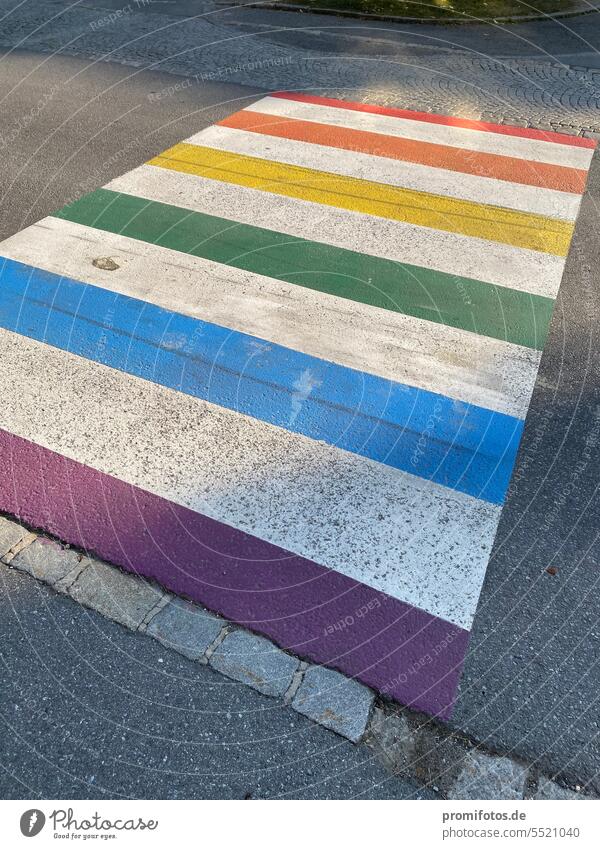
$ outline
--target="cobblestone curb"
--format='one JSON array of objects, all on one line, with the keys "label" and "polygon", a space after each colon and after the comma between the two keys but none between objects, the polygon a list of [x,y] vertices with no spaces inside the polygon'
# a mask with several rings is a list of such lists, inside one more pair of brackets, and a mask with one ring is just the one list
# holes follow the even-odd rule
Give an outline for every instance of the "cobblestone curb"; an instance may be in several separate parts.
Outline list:
[{"label": "cobblestone curb", "polygon": [[366,745],[391,774],[405,776],[449,800],[490,799],[585,800],[593,797],[581,786],[567,788],[540,772],[535,766],[509,754],[494,753],[432,719],[378,697],[372,690],[332,669],[309,664],[280,649],[270,641],[217,616],[195,604],[165,592],[159,586],[29,529],[10,519],[0,516],[0,560],[5,568],[16,569],[130,629],[160,641],[164,645],[197,662],[208,664],[225,676],[269,696],[283,700],[284,704],[353,742]]},{"label": "cobblestone curb", "polygon": [[[324,15],[405,24],[442,25],[450,26],[488,23],[503,24],[532,22],[544,20],[549,18],[556,19],[569,18],[591,13],[598,10],[589,8],[589,5],[582,3],[574,9],[562,12],[545,13],[479,18],[475,16],[468,16],[449,18],[433,18],[386,15],[349,10],[330,8],[313,8],[293,3],[279,2],[256,2],[245,4],[247,8],[267,9],[316,15]],[[225,1],[222,6],[228,6]]]},{"label": "cobblestone curb", "polygon": [[[213,15],[200,15],[187,19],[157,11],[145,16],[142,5],[134,14],[123,15],[110,24],[98,26],[99,10],[62,0],[39,0],[20,6],[18,14],[4,15],[0,36],[0,47],[77,57],[120,64],[137,70],[156,70],[182,77],[181,87],[203,86],[211,82],[241,84],[263,92],[286,89],[317,92],[329,96],[403,108],[573,133],[600,132],[600,70],[540,57],[489,57],[483,40],[478,51],[443,48],[415,52],[414,61],[405,61],[404,52],[380,55],[366,37],[349,56],[316,40],[310,48],[270,38],[267,32],[251,33]],[[0,0],[0,9],[9,5],[7,0]]]}]

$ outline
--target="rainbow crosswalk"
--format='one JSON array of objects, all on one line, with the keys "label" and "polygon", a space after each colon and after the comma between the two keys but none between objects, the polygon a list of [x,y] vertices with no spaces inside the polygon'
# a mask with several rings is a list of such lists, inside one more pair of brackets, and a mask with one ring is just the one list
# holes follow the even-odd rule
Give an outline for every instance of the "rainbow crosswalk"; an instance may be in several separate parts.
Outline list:
[{"label": "rainbow crosswalk", "polygon": [[0,509],[200,602],[302,656],[337,668],[402,702],[442,717],[452,709],[468,638],[519,443],[595,143],[587,139],[290,93],[276,93],[229,117],[3,242],[0,299],[1,384],[0,443],[5,469],[0,485]]}]

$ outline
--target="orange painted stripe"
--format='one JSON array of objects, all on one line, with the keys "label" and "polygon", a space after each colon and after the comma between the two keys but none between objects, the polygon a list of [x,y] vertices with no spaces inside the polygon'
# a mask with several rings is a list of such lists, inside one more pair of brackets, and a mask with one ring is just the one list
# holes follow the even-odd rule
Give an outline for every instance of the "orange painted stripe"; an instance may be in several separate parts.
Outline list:
[{"label": "orange painted stripe", "polygon": [[221,126],[258,133],[274,137],[294,140],[404,161],[447,170],[549,189],[581,194],[585,187],[587,172],[581,169],[537,162],[530,162],[517,158],[381,134],[372,132],[265,114],[250,110],[242,110],[219,122]]},{"label": "orange painted stripe", "polygon": [[435,114],[354,102],[292,92],[271,92],[268,96],[361,112],[381,115],[469,129],[544,141],[578,147],[593,149],[598,145],[595,140],[561,133],[530,128],[523,128]]}]

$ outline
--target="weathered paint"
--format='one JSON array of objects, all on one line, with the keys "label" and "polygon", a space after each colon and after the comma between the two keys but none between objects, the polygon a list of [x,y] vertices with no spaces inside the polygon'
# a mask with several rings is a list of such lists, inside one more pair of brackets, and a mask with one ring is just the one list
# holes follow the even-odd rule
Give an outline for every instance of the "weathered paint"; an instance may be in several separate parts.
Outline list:
[{"label": "weathered paint", "polygon": [[494,503],[503,502],[522,433],[523,421],[479,407],[351,369],[156,306],[6,259],[0,262],[0,327],[151,381],[344,449]]},{"label": "weathered paint", "polygon": [[56,212],[57,217],[146,241],[225,264],[374,306],[399,312],[541,350],[545,340],[553,306],[552,299],[467,278],[457,280],[454,276],[341,249],[322,243],[289,238],[287,234],[248,225],[238,225],[235,221],[100,189]]},{"label": "weathered paint", "polygon": [[336,209],[304,200],[266,193],[253,189],[144,165],[110,182],[105,188],[224,218],[231,216],[235,204],[235,222],[255,226],[258,221],[263,228],[338,247],[464,278],[479,279],[488,283],[547,297],[555,298],[559,287],[564,261],[561,257],[491,241],[374,217],[347,210]]},{"label": "weathered paint", "polygon": [[427,112],[420,112],[370,104],[336,100],[314,95],[286,92],[277,92],[257,103],[261,111],[267,111],[274,101],[284,101],[276,106],[276,114],[296,115],[302,104],[312,113],[315,107],[325,115],[324,122],[338,125],[342,121],[355,120],[358,126],[367,126],[369,121],[384,121],[383,131],[391,135],[400,135],[425,141],[432,139],[445,139],[446,143],[472,150],[482,150],[520,157],[526,161],[531,160],[588,168],[597,143],[592,139],[550,131],[502,125]]},{"label": "weathered paint", "polygon": [[[0,444],[7,472],[0,481],[0,508],[195,599],[318,663],[329,664],[402,701],[439,716],[449,715],[501,508],[506,488],[561,275],[578,199],[583,169],[587,169],[595,143],[552,134],[281,93],[179,146],[6,242],[1,298]],[[267,133],[271,116],[285,133]],[[377,153],[371,134],[387,136]],[[360,143],[358,153],[347,150],[349,138]],[[469,159],[488,171],[471,173]],[[260,113],[261,133],[250,124]]]},{"label": "weathered paint", "polygon": [[[10,397],[0,410],[0,427],[58,453],[265,540],[466,628],[470,627],[499,515],[500,507],[377,462],[142,379],[6,330],[0,330],[3,359],[0,386]],[[14,386],[27,387],[27,392],[10,392]]]},{"label": "weathered paint", "polygon": [[269,636],[299,655],[335,667],[405,704],[444,718],[450,714],[468,641],[468,632],[320,565],[145,491],[0,429],[0,451],[11,473],[0,476],[0,508],[36,525],[41,523],[48,532],[162,584],[174,592],[201,599],[212,609],[237,622]]},{"label": "weathered paint", "polygon": [[[541,216],[574,221],[581,199],[581,190],[576,194],[569,190],[556,190],[495,179],[489,176],[458,172],[444,166],[444,160],[440,158],[436,167],[428,165],[384,157],[351,148],[347,150],[328,145],[312,144],[305,140],[278,136],[268,136],[269,154],[277,162],[367,182],[450,198],[483,206],[484,210],[459,207],[458,212],[469,218],[475,211],[480,219],[489,215],[487,207],[500,207]],[[246,130],[221,124],[203,131],[192,138],[193,144],[251,157],[259,156],[264,145],[263,134],[253,131],[251,124]],[[403,195],[398,202],[407,205],[414,199]],[[428,203],[428,209],[435,209],[436,198]],[[331,138],[325,127],[324,138]],[[267,122],[277,120],[266,115]],[[514,240],[509,237],[505,240],[514,245]],[[343,183],[339,188],[343,190],[347,187]],[[437,222],[431,225],[439,229]],[[423,143],[413,143],[419,147]]]},{"label": "weathered paint", "polygon": [[572,234],[572,225],[568,222],[529,213],[384,184],[295,165],[230,151],[236,146],[229,136],[227,143],[216,146],[214,138],[209,147],[187,142],[178,144],[151,160],[149,164],[277,194],[282,194],[384,218],[491,240],[562,256],[566,255]]},{"label": "weathered paint", "polygon": [[[499,180],[564,192],[582,194],[587,175],[587,169],[537,162],[529,168],[524,167],[522,158],[475,151],[469,151],[446,144],[430,143],[359,129],[342,127],[338,128],[312,121],[274,115],[250,108],[246,108],[219,122],[218,126],[322,145],[352,152],[364,153],[408,163],[423,165],[456,173],[455,182],[460,183],[462,178],[457,175],[475,175],[482,181],[492,180],[495,187]],[[402,184],[395,177],[392,184]],[[204,137],[202,132],[196,138]]]},{"label": "weathered paint", "polygon": [[[221,264],[120,235],[112,234],[62,219],[50,218],[14,235],[1,244],[3,256],[74,279],[84,269],[87,283],[246,333],[332,362],[523,419],[528,407],[541,355],[537,351],[455,328],[347,300],[229,266],[225,275]],[[119,268],[109,272],[93,264],[93,259],[107,254]]]}]

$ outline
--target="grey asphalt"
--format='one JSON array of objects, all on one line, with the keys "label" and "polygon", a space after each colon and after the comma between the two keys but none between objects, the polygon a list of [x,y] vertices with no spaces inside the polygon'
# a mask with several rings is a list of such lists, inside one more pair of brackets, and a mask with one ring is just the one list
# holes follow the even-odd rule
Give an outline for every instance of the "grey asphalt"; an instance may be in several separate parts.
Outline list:
[{"label": "grey asphalt", "polygon": [[166,649],[149,637],[131,632],[6,566],[0,568],[0,639],[2,667],[0,682],[0,713],[3,728],[0,737],[0,798],[150,798],[165,799],[356,798],[397,799],[435,798],[434,794],[389,775],[365,746],[355,746],[277,702]]},{"label": "grey asphalt", "polygon": [[[35,0],[0,0],[0,48],[22,49],[45,54],[84,57],[185,76],[201,87],[207,79],[266,89],[298,89],[412,108],[479,117],[489,113],[489,121],[509,118],[514,122],[552,123],[600,132],[599,96],[600,86],[596,48],[600,40],[600,15],[596,13],[561,21],[519,25],[432,26],[373,23],[352,19],[245,8],[220,0],[130,0]],[[585,56],[590,69],[567,68],[560,58],[566,50],[569,56]]]},{"label": "grey asphalt", "polygon": [[3,166],[0,175],[0,238],[4,238],[120,174],[132,168],[180,140],[251,102],[256,96],[258,89],[208,82],[200,86],[181,87],[169,92],[182,81],[170,74],[143,72],[130,67],[61,56],[49,57],[16,51],[0,54],[0,154]]},{"label": "grey asphalt", "polygon": [[[386,779],[362,749],[353,749],[332,735],[276,709],[271,702],[216,677],[211,670],[192,668],[201,687],[151,674],[162,656],[161,673],[173,664],[191,674],[189,664],[90,614],[34,585],[11,573],[0,613],[1,648],[9,670],[2,708],[12,720],[1,761],[8,770],[2,791],[13,796],[161,795],[171,787],[184,798],[208,792],[214,795],[304,793],[399,795],[414,789]],[[600,791],[600,681],[598,445],[600,437],[600,370],[597,333],[600,291],[597,222],[600,188],[596,162],[575,247],[557,305],[511,489],[477,616],[453,725],[492,747],[534,759],[544,770]],[[0,235],[5,236],[141,162],[172,143],[252,101],[260,89],[207,81],[155,97],[182,81],[176,76],[85,59],[14,52],[0,57],[0,145],[5,166],[0,175]],[[197,759],[202,722],[206,722],[206,760]],[[599,32],[597,16],[586,16],[590,40]],[[166,745],[158,731],[163,723],[178,743]],[[173,757],[175,779],[159,759]],[[543,33],[555,52],[573,41],[553,42]],[[190,705],[200,708],[192,723]],[[170,697],[177,710],[167,712]]]}]

